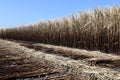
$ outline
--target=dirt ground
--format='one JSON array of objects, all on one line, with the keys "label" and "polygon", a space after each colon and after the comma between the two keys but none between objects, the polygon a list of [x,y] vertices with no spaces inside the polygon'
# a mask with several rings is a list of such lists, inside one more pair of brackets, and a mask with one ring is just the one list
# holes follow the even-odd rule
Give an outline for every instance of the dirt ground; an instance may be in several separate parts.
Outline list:
[{"label": "dirt ground", "polygon": [[44,44],[35,43],[25,42],[19,42],[14,41],[0,40],[0,80],[19,80],[23,79],[28,80],[34,79],[32,80],[97,80],[95,79],[104,80],[119,80],[120,78],[120,55],[117,55],[104,53],[97,51],[89,51],[78,49],[65,47],[61,46],[57,46]]}]

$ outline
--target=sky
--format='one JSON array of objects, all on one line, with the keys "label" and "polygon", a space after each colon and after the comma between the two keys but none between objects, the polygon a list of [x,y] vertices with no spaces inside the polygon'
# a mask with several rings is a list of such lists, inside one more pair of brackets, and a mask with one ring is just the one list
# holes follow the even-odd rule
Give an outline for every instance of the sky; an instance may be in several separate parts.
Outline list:
[{"label": "sky", "polygon": [[24,25],[37,22],[37,21],[44,20],[53,19],[57,19],[67,16],[65,17],[69,16],[74,13],[77,13],[84,10],[92,10],[97,7],[102,7],[100,8],[108,7],[114,5],[118,5],[120,4],[120,0],[0,0],[0,27],[11,27],[9,26],[13,27],[17,26]]}]

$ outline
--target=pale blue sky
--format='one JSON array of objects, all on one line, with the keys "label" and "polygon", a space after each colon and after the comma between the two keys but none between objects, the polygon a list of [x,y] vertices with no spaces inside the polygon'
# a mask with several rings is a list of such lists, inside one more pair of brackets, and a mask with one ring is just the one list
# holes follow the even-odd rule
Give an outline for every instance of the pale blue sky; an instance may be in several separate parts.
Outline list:
[{"label": "pale blue sky", "polygon": [[119,5],[120,1],[120,0],[0,0],[0,27],[11,26],[17,26],[25,24],[33,23],[37,21],[51,19],[58,19],[65,16],[69,16],[73,13],[76,13],[83,10],[93,9],[97,7],[107,7],[113,5],[117,5],[115,4]]}]

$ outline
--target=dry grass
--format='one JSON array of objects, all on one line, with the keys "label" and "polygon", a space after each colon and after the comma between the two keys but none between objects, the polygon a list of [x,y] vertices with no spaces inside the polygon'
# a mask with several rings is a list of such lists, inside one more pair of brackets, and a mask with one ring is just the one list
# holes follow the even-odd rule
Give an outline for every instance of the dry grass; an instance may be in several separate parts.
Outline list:
[{"label": "dry grass", "polygon": [[[61,54],[60,52],[58,57],[58,55],[48,54],[48,52],[45,52],[41,50],[37,51],[33,49],[30,49],[24,46],[20,46],[26,43],[20,44],[22,43],[16,43],[11,41],[1,40],[0,41],[0,65],[3,65],[1,66],[0,67],[0,79],[9,79],[13,80],[19,78],[28,78],[28,80],[32,80],[28,77],[32,77],[32,79],[45,80],[67,80],[73,80],[71,79],[78,80],[98,80],[96,79],[103,80],[119,80],[120,78],[120,72],[116,70],[107,68],[102,68],[98,66],[101,66],[102,64],[106,64],[105,62],[98,60],[96,62],[97,67],[95,66],[91,66],[85,63],[86,62],[87,62],[85,58],[84,61],[72,59],[69,57],[64,57],[60,56]],[[49,45],[38,44],[34,44],[30,46],[41,46],[42,49],[46,49],[44,48],[56,50],[56,52],[59,52],[61,50],[66,53],[70,51],[70,50],[74,52],[73,54],[71,53],[70,52],[71,56],[75,54],[79,55],[80,54],[84,54],[84,56],[86,52],[86,57],[89,53],[91,55],[90,59],[95,58],[95,56],[92,56],[93,52],[89,51],[82,50],[62,47]],[[115,59],[120,59],[119,56],[116,56],[112,54],[106,54],[99,52],[98,55],[102,55],[105,57],[99,57],[103,60],[104,58],[106,59],[110,58]],[[114,62],[113,65],[115,65]],[[79,52],[78,54],[76,53]],[[98,58],[97,56],[96,58]],[[69,53],[68,54],[69,56]],[[104,63],[101,63],[102,62]]]},{"label": "dry grass", "polygon": [[38,22],[40,23],[25,26],[21,26],[16,28],[10,28],[3,30],[1,29],[0,33],[0,37],[6,39],[10,39],[21,40],[38,42],[43,43],[50,44],[67,46],[72,47],[80,48],[90,50],[100,50],[104,52],[109,52],[120,53],[120,7],[110,7],[112,8],[100,9],[96,9],[92,12],[86,11],[87,12],[82,12],[78,15],[73,15],[68,18],[63,18],[59,20],[44,21]]},{"label": "dry grass", "polygon": [[47,54],[52,54],[65,57],[75,60],[79,60],[84,62],[84,64],[92,65],[96,65],[96,66],[98,65],[102,67],[107,67],[112,69],[116,69],[116,70],[120,71],[120,56],[116,55],[103,53],[98,51],[88,51],[79,49],[71,48],[60,46],[49,45],[43,44],[37,44],[25,42],[20,42],[19,44],[23,46],[27,47],[31,49],[35,49],[37,51],[41,51],[46,53]]}]

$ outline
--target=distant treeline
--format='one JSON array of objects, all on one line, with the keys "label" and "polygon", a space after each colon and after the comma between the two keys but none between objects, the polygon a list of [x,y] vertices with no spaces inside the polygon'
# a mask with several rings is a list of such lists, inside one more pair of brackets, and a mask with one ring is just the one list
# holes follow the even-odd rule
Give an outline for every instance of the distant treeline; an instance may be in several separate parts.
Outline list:
[{"label": "distant treeline", "polygon": [[1,29],[0,32],[0,38],[9,39],[20,40],[38,42],[48,44],[61,45],[65,46],[78,48],[82,49],[93,50],[99,50],[105,52],[111,52],[120,53],[120,7],[109,7],[111,8],[101,9],[99,8],[95,9],[92,11],[81,12],[80,14],[72,15],[71,16],[67,18],[65,17],[61,19],[57,20],[54,20],[42,21],[36,24],[26,25],[28,26],[22,26],[14,28]]}]

